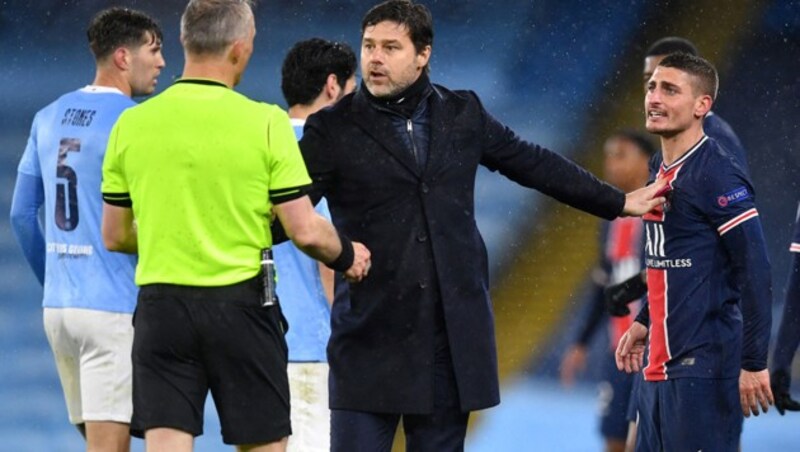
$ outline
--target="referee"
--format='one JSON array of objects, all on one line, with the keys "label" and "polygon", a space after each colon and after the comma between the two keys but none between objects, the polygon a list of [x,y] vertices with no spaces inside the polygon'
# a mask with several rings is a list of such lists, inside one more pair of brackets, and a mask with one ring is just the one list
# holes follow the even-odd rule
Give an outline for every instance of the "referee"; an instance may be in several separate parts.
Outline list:
[{"label": "referee", "polygon": [[192,0],[181,19],[181,39],[187,57],[182,78],[164,92],[141,105],[127,110],[112,129],[103,169],[103,238],[110,250],[140,253],[135,282],[141,287],[134,324],[132,432],[145,437],[147,450],[192,451],[193,437],[202,434],[204,400],[210,389],[220,416],[224,442],[256,451],[284,450],[290,430],[289,393],[286,371],[287,353],[281,314],[277,306],[262,307],[262,287],[259,281],[260,251],[271,246],[269,227],[270,209],[274,209],[290,238],[299,248],[356,282],[365,276],[369,267],[369,250],[338,235],[334,227],[315,212],[305,192],[311,183],[286,113],[277,107],[250,100],[230,89],[239,82],[252,53],[255,25],[250,3],[238,0]]}]

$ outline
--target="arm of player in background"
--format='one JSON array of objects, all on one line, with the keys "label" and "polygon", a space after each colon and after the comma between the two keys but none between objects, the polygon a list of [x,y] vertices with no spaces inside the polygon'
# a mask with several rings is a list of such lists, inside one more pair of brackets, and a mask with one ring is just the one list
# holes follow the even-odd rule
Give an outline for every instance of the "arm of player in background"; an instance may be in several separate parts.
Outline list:
[{"label": "arm of player in background", "polygon": [[101,227],[103,240],[107,250],[132,254],[138,252],[138,240],[132,208],[113,205],[106,202],[103,205],[102,225]]},{"label": "arm of player in background", "polygon": [[581,325],[577,339],[569,348],[565,353],[560,364],[560,380],[562,385],[566,387],[571,387],[574,383],[576,374],[585,370],[587,357],[587,346],[601,324],[604,317],[602,285],[595,283],[592,288],[587,314]]},{"label": "arm of player in background", "polygon": [[790,394],[791,378],[791,368],[794,357],[800,343],[800,328],[796,327],[800,324],[800,253],[792,252],[792,265],[786,291],[786,297],[774,352],[770,380],[775,401],[776,407],[782,416],[786,411],[800,411],[800,403],[792,399]]},{"label": "arm of player in background", "polygon": [[606,310],[611,316],[623,317],[630,314],[630,310],[627,305],[632,302],[641,298],[647,294],[646,272],[644,270],[622,282],[606,287],[603,292]]},{"label": "arm of player in background", "polygon": [[44,188],[42,178],[22,173],[18,173],[11,204],[10,217],[11,229],[22,250],[23,254],[38,280],[43,286],[44,280],[46,250],[43,229],[39,221],[38,212],[44,201]]},{"label": "arm of player in background", "polygon": [[768,345],[770,335],[772,294],[770,268],[762,228],[758,217],[754,217],[721,234],[722,241],[732,261],[733,273],[741,294],[741,306],[743,322],[742,368],[740,378],[740,396],[743,413],[748,418],[750,414],[759,415],[759,405],[765,413],[768,409],[768,405],[773,404],[774,400],[770,387],[767,367]]},{"label": "arm of player in background", "polygon": [[328,301],[329,306],[332,306],[334,299],[334,284],[335,272],[322,263],[320,262],[318,265],[320,274],[320,278],[326,300]]}]

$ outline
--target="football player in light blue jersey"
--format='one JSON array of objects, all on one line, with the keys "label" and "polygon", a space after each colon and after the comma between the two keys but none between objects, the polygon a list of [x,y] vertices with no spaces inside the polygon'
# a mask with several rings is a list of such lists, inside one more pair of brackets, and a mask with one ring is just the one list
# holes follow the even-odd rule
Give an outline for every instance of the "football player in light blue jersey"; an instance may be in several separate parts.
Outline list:
[{"label": "football player in light blue jersey", "polygon": [[[86,438],[87,450],[124,451],[130,448],[129,424],[131,416],[131,372],[132,316],[135,306],[137,289],[133,281],[136,257],[106,251],[101,238],[102,198],[100,194],[102,164],[110,130],[122,111],[135,104],[130,97],[154,92],[159,73],[165,65],[161,52],[162,33],[158,24],[144,13],[122,8],[110,8],[100,12],[92,19],[87,32],[90,48],[96,59],[96,75],[92,84],[62,96],[36,114],[26,148],[20,162],[11,210],[12,229],[27,260],[44,289],[43,305],[45,330],[56,360],[70,419]],[[44,232],[37,216],[40,208],[44,209]]]},{"label": "football player in light blue jersey", "polygon": [[[273,247],[278,277],[277,291],[284,314],[290,325],[286,338],[289,351],[288,369],[291,398],[291,417],[293,432],[288,444],[288,451],[330,451],[330,413],[328,407],[328,371],[326,348],[330,334],[330,306],[334,298],[334,275],[332,270],[308,257],[289,241]],[[317,111],[334,103],[355,89],[356,58],[352,50],[346,45],[315,38],[296,43],[285,57],[282,68],[282,90],[289,107],[288,111],[298,139],[302,137],[305,119]],[[326,199],[322,199],[316,206],[317,212],[330,220]]]}]

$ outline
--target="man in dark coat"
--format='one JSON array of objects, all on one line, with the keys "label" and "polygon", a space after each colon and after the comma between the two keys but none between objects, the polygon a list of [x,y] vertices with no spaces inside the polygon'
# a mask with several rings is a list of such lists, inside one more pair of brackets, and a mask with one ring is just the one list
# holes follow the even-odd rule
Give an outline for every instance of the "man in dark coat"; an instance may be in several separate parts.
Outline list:
[{"label": "man in dark coat", "polygon": [[363,81],[362,89],[308,119],[300,146],[314,184],[313,198],[326,196],[336,226],[352,239],[364,243],[372,252],[373,265],[368,278],[350,287],[349,302],[335,302],[332,311],[332,334],[329,345],[332,451],[389,451],[397,424],[402,416],[409,450],[462,450],[469,412],[499,404],[499,390],[493,316],[490,301],[486,250],[474,219],[474,186],[477,167],[481,164],[527,187],[533,188],[572,206],[609,220],[623,214],[642,215],[664,199],[653,199],[659,187],[650,187],[625,195],[554,152],[523,141],[487,113],[473,91],[450,91],[429,81],[428,70],[433,34],[431,14],[425,7],[406,0],[391,0],[371,8],[362,22],[361,66]]}]

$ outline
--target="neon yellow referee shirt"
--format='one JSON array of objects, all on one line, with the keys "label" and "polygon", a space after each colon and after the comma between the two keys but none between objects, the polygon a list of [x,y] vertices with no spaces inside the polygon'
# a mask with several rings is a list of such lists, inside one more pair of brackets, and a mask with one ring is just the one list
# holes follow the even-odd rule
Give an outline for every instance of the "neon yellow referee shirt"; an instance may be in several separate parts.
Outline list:
[{"label": "neon yellow referee shirt", "polygon": [[162,93],[124,112],[112,129],[103,166],[102,192],[105,203],[132,208],[138,227],[139,260],[136,272],[136,284],[164,283],[194,286],[225,286],[251,278],[259,272],[260,249],[271,246],[269,219],[272,205],[303,196],[311,183],[287,114],[277,106],[253,101],[216,81],[201,79],[181,79]]}]

